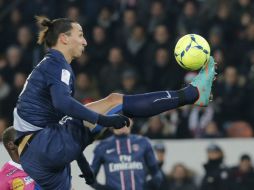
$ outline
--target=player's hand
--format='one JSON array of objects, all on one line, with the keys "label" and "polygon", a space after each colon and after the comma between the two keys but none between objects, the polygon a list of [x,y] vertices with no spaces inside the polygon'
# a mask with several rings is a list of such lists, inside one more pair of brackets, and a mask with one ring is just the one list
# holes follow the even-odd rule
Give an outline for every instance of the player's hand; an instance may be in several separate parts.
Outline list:
[{"label": "player's hand", "polygon": [[85,178],[86,183],[89,185],[90,185],[94,184],[96,180],[93,172],[88,162],[82,152],[78,157],[77,160],[76,160],[79,167],[82,173],[83,174],[79,175],[80,176],[78,177]]},{"label": "player's hand", "polygon": [[96,181],[93,185],[90,185],[91,187],[97,190],[112,190],[112,187],[107,186],[109,185],[104,185],[100,184]]},{"label": "player's hand", "polygon": [[130,122],[129,118],[123,115],[118,114],[114,114],[109,116],[99,115],[99,117],[97,122],[100,126],[101,125],[105,127],[112,127],[116,129],[119,129],[125,126],[129,127],[130,123]]},{"label": "player's hand", "polygon": [[89,171],[85,174],[80,174],[79,177],[84,178],[85,178],[86,184],[91,185],[93,185],[94,184],[96,180],[95,181],[95,177],[92,171],[91,170]]}]

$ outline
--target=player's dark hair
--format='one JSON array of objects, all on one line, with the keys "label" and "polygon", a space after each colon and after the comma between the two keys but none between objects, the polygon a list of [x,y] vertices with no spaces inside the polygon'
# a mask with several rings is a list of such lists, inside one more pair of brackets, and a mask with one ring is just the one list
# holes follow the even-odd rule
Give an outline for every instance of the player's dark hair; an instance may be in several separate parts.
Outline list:
[{"label": "player's dark hair", "polygon": [[14,127],[11,126],[4,130],[2,137],[3,143],[5,146],[9,143],[8,142],[14,141],[15,139],[16,133],[16,129],[15,131]]},{"label": "player's dark hair", "polygon": [[51,20],[46,17],[42,16],[36,16],[35,18],[40,29],[37,43],[39,44],[43,44],[43,43],[49,48],[55,45],[56,45],[59,34],[64,33],[68,35],[70,35],[70,32],[69,32],[72,28],[72,23],[74,23],[76,22],[72,20],[67,18],[62,18]]}]

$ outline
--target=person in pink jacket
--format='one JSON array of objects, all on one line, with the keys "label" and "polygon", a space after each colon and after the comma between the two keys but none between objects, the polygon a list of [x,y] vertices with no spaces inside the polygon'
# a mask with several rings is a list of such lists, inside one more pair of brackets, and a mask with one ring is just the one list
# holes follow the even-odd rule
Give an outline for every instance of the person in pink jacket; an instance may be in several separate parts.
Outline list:
[{"label": "person in pink jacket", "polygon": [[4,131],[3,136],[3,143],[5,147],[11,158],[11,160],[4,164],[0,171],[0,189],[3,190],[40,190],[39,186],[38,186],[32,178],[26,174],[19,163],[19,157],[17,147],[14,143],[14,141],[16,133],[14,128],[13,127],[9,127]]}]

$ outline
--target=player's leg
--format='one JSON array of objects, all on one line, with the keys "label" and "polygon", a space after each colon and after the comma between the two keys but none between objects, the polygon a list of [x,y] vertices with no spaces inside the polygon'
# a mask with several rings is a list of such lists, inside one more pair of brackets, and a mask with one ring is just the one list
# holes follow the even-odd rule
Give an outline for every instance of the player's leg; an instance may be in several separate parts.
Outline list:
[{"label": "player's leg", "polygon": [[215,63],[212,57],[211,57],[208,64],[207,64],[202,68],[197,76],[193,80],[191,84],[184,88],[176,91],[162,91],[143,94],[133,95],[125,95],[114,93],[103,99],[86,105],[89,108],[100,113],[104,113],[120,104],[122,107],[119,106],[124,114],[129,117],[147,117],[155,115],[165,111],[179,107],[188,104],[195,104],[201,106],[205,106],[208,104],[211,91],[212,84],[215,76]]},{"label": "player's leg", "polygon": [[106,113],[113,108],[120,104],[122,104],[123,100],[123,95],[118,93],[113,93],[108,96],[100,100],[86,104],[85,106],[90,109],[98,113],[102,114]]},{"label": "player's leg", "polygon": [[[113,93],[108,96],[100,100],[86,104],[85,106],[90,109],[98,113],[107,115],[106,114],[111,111],[109,110],[114,110],[114,113],[117,113],[122,112],[122,106],[123,94]],[[84,121],[84,125],[89,128],[95,133],[103,133],[102,128],[101,126],[97,127],[94,131],[93,129],[96,127],[96,124],[92,124],[88,122]],[[105,128],[104,130],[106,130]]]},{"label": "player's leg", "polygon": [[132,117],[147,117],[155,115],[168,110],[173,109],[186,104],[191,104],[195,102],[199,97],[199,93],[197,88],[191,85],[187,86],[187,87],[177,91],[160,91],[142,94],[132,95],[125,95],[117,93],[113,93],[103,99],[84,105],[88,108],[99,113],[106,113],[110,110],[118,106],[125,115]]},{"label": "player's leg", "polygon": [[[20,161],[24,170],[32,177],[41,188],[45,190],[60,189],[70,189],[71,185],[70,164],[64,162],[66,156],[64,152],[66,144],[64,143],[65,141],[70,142],[70,140],[64,138],[66,137],[61,130],[62,130],[62,126],[52,126],[38,132],[30,143],[28,148],[24,151],[20,157]],[[73,150],[81,150],[79,145],[74,143],[71,145]],[[70,151],[69,154],[73,154]]]}]

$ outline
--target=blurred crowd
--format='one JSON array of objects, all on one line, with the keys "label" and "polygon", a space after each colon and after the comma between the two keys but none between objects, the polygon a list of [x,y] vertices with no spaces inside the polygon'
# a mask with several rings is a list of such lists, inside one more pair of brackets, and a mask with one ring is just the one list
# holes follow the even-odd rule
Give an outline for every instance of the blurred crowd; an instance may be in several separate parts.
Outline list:
[{"label": "blurred crowd", "polygon": [[86,51],[80,58],[71,64],[76,75],[76,89],[75,96],[81,103],[87,103],[106,96],[112,92],[120,92],[126,94],[140,93],[159,90],[175,90],[182,87],[194,77],[196,73],[186,71],[178,66],[174,58],[174,46],[179,37],[188,33],[196,33],[202,35],[208,40],[211,47],[211,52],[219,66],[218,70],[219,74],[218,78],[214,85],[213,102],[206,108],[187,106],[147,119],[137,120],[136,125],[133,129],[134,133],[144,134],[151,138],[207,138],[230,137],[253,137],[254,123],[254,1],[249,0],[135,0],[61,0],[60,4],[58,0],[20,0],[14,1],[0,0],[0,131],[12,124],[12,112],[18,97],[32,68],[38,64],[45,52],[45,48],[36,44],[38,30],[34,19],[34,15],[44,15],[50,18],[67,17],[77,21],[82,25],[88,44]]},{"label": "blurred crowd", "polygon": [[[207,161],[203,164],[204,175],[199,179],[197,179],[197,174],[189,168],[183,163],[176,163],[170,171],[165,172],[161,169],[163,173],[163,182],[159,190],[250,190],[254,189],[254,170],[251,157],[247,154],[240,155],[239,162],[236,166],[229,166],[225,164],[224,159],[225,157],[224,152],[221,147],[215,144],[210,144],[207,148]],[[159,165],[162,169],[163,164],[165,160],[166,148],[162,143],[159,143],[154,146],[155,153],[157,157]]]}]

